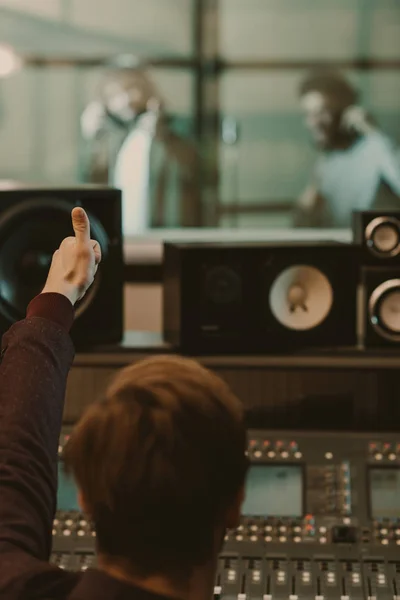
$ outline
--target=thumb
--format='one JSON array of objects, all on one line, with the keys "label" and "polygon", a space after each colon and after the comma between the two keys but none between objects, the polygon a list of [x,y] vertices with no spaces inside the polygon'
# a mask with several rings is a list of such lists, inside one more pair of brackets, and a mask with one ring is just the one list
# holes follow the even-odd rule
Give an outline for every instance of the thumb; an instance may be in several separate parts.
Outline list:
[{"label": "thumb", "polygon": [[77,241],[86,243],[90,241],[90,224],[89,219],[86,213],[83,208],[79,207],[75,207],[72,211],[72,223],[75,235]]}]

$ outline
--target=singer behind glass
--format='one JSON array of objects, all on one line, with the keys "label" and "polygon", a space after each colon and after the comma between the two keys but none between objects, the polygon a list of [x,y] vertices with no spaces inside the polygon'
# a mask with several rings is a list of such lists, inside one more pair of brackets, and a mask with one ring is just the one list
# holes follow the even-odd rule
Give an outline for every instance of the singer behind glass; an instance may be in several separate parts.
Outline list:
[{"label": "singer behind glass", "polygon": [[195,146],[172,130],[160,94],[144,69],[139,66],[117,66],[106,74],[99,87],[98,97],[85,108],[81,118],[81,132],[84,143],[84,152],[81,176],[86,183],[108,183],[122,190],[124,234],[129,236],[140,233],[151,227],[201,226],[201,213],[198,156]]},{"label": "singer behind glass", "polygon": [[309,186],[299,200],[295,221],[297,226],[333,227],[346,228],[351,226],[352,210],[387,209],[400,209],[400,156],[392,141],[381,131],[372,117],[359,104],[359,96],[354,87],[341,75],[335,72],[313,73],[300,85],[300,97],[306,125],[312,140],[318,151],[318,155],[312,179]]}]

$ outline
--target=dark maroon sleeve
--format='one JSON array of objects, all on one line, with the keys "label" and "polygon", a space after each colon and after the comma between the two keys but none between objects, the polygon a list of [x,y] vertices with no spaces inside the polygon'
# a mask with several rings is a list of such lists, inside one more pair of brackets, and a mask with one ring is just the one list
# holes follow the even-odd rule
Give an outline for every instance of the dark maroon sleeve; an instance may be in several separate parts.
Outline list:
[{"label": "dark maroon sleeve", "polygon": [[3,337],[0,370],[0,585],[9,576],[1,570],[7,564],[6,555],[12,548],[13,554],[22,552],[38,559],[47,560],[50,552],[52,523],[56,506],[57,472],[57,453],[68,373],[74,357],[74,348],[68,333],[73,319],[73,306],[66,297],[56,294],[44,294],[32,300],[27,312],[27,318],[13,325]]},{"label": "dark maroon sleeve", "polygon": [[74,316],[74,310],[70,301],[63,295],[56,293],[44,293],[35,297],[28,306],[27,313],[27,318],[36,317],[44,318],[52,321],[56,323],[66,331],[69,332],[73,322]]}]

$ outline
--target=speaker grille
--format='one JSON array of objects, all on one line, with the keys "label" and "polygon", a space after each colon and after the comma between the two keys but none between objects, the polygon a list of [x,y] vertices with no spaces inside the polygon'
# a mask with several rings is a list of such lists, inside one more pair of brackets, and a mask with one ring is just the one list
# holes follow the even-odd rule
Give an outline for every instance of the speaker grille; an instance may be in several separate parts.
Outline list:
[{"label": "speaker grille", "polygon": [[234,302],[240,301],[242,285],[240,276],[232,268],[223,265],[211,268],[206,274],[205,281],[205,291],[209,300],[219,305],[225,305]]}]

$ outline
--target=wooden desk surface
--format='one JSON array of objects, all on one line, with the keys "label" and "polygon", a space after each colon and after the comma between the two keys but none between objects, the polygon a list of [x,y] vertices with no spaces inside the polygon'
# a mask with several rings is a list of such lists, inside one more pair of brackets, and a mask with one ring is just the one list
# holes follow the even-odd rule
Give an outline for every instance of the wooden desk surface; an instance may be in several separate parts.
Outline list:
[{"label": "wooden desk surface", "polygon": [[[337,369],[400,369],[400,349],[366,349],[353,347],[346,348],[316,349],[312,351],[300,351],[292,354],[276,355],[271,354],[250,356],[206,356],[196,357],[204,364],[211,367],[247,368],[291,368],[306,369],[310,368]],[[118,344],[101,346],[82,352],[76,353],[75,366],[119,367],[138,360],[143,357],[154,354],[179,352],[163,341],[161,333],[137,331],[127,331],[122,342]]]}]

